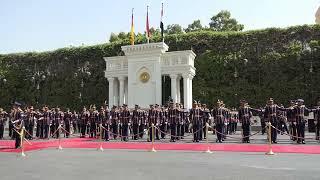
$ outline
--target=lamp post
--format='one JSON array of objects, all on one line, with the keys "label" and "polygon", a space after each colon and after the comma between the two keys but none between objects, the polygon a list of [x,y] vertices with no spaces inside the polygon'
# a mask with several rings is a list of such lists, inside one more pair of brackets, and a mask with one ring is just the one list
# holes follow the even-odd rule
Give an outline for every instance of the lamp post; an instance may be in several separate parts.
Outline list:
[{"label": "lamp post", "polygon": [[81,82],[80,83],[80,87],[81,89],[79,93],[79,98],[82,103],[83,95],[83,89],[85,85],[85,79],[90,76],[91,76],[91,72],[89,70],[89,65],[90,65],[88,61],[86,61],[81,67],[79,64],[80,64],[78,59],[78,64],[77,71],[76,71],[74,75],[75,75],[75,78],[79,78]]},{"label": "lamp post", "polygon": [[36,104],[40,104],[39,103],[41,97],[41,93],[40,89],[41,83],[42,83],[46,80],[47,76],[46,75],[50,74],[48,73],[43,71],[35,70],[35,71],[31,78],[31,81],[34,85],[38,95],[36,98]]},{"label": "lamp post", "polygon": [[[234,104],[235,102],[234,106],[235,105],[237,104],[238,96],[238,91],[239,89],[238,84],[239,72],[237,66],[237,62],[239,58],[238,57],[236,52],[235,52],[233,57],[234,65],[234,70],[233,74],[235,87],[234,85]],[[248,59],[244,58],[245,59],[240,59],[241,65],[242,63],[246,66],[248,62]]]}]

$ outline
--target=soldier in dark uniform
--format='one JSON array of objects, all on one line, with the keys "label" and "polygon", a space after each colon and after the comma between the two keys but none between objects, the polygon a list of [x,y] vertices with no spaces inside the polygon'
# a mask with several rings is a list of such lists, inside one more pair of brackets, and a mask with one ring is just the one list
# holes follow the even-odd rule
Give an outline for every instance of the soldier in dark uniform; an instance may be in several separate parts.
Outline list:
[{"label": "soldier in dark uniform", "polygon": [[295,141],[298,139],[294,136],[297,136],[297,132],[296,119],[294,110],[296,105],[294,101],[292,99],[290,102],[290,107],[289,107],[286,109],[287,119],[289,123],[289,127],[290,133],[293,137],[291,137],[291,140]]},{"label": "soldier in dark uniform", "polygon": [[41,126],[40,134],[40,138],[45,138],[47,139],[49,135],[49,128],[52,123],[51,120],[51,113],[46,105],[43,109],[42,116],[40,119],[41,123],[40,128]]},{"label": "soldier in dark uniform", "polygon": [[[284,111],[287,109],[282,108],[275,104],[273,98],[269,98],[267,106],[265,108],[264,112],[264,116],[271,124],[273,126],[277,128],[278,126],[279,121],[278,118],[278,112],[280,111]],[[277,131],[273,128],[271,128],[271,139],[273,143],[277,143]]]},{"label": "soldier in dark uniform", "polygon": [[99,115],[97,110],[96,109],[95,104],[94,107],[93,105],[91,109],[90,107],[90,116],[89,121],[90,127],[89,125],[90,129],[90,138],[96,138],[97,132],[97,124]]},{"label": "soldier in dark uniform", "polygon": [[22,129],[24,128],[24,124],[23,117],[24,116],[23,112],[19,106],[20,104],[16,103],[16,104],[18,107],[13,108],[15,109],[15,118],[13,122],[12,121],[13,127],[13,136],[15,139],[15,148],[17,149],[21,147],[21,137]]},{"label": "soldier in dark uniform", "polygon": [[102,106],[101,109],[103,109],[103,115],[100,111],[100,118],[103,118],[101,119],[102,125],[104,128],[103,133],[104,131],[104,137],[105,141],[109,141],[109,137],[110,125],[110,111],[108,105],[105,105],[105,109],[104,110]]},{"label": "soldier in dark uniform", "polygon": [[178,112],[176,108],[175,107],[173,102],[170,102],[170,105],[168,111],[168,121],[170,125],[170,129],[171,137],[170,142],[175,142],[176,138],[175,136],[177,135],[177,114]]},{"label": "soldier in dark uniform", "polygon": [[111,112],[110,110],[111,126],[114,140],[115,139],[117,139],[118,133],[119,116],[119,114],[116,108],[118,107],[114,106],[113,105]]},{"label": "soldier in dark uniform", "polygon": [[168,111],[164,108],[166,107],[162,107],[161,110],[160,121],[161,139],[165,139],[165,135],[167,134],[165,134],[167,131],[167,125],[168,121],[167,123]]},{"label": "soldier in dark uniform", "polygon": [[71,128],[70,128],[72,121],[72,115],[73,115],[69,108],[67,108],[67,110],[64,114],[64,126],[66,131],[65,133],[65,137],[68,138],[69,138],[70,134],[69,135]]},{"label": "soldier in dark uniform", "polygon": [[55,133],[57,125],[56,127],[55,112],[56,111],[55,108],[51,108],[51,110],[49,110],[49,117],[50,121],[49,119],[50,124],[49,127],[50,137],[54,137],[56,135],[58,134],[52,134]]},{"label": "soldier in dark uniform", "polygon": [[145,110],[141,110],[140,107],[139,107],[141,114],[139,117],[139,138],[142,139],[144,134],[143,132],[144,132],[147,122],[147,114]]},{"label": "soldier in dark uniform", "polygon": [[[52,135],[57,137],[55,138],[59,138],[60,136],[60,130],[58,130],[59,127],[63,125],[64,116],[63,112],[61,112],[59,107],[58,106],[55,110],[55,112],[53,114],[54,127],[54,131],[56,131],[56,132],[55,136],[54,134]],[[70,128],[70,125],[69,126]]]},{"label": "soldier in dark uniform", "polygon": [[211,114],[210,116],[210,111],[207,107],[206,104],[202,104],[202,110],[201,114],[202,118],[203,134],[204,139],[206,139],[207,135],[206,132],[207,134],[206,129],[206,124],[210,122],[209,121]]},{"label": "soldier in dark uniform", "polygon": [[241,122],[243,133],[243,138],[242,142],[245,143],[250,143],[250,140],[248,136],[250,135],[250,131],[251,121],[252,114],[251,110],[253,110],[248,106],[246,101],[245,100],[241,100],[240,103],[240,107],[238,111],[239,117],[240,122]]},{"label": "soldier in dark uniform", "polygon": [[16,138],[15,136],[16,134],[14,130],[12,129],[14,129],[14,125],[13,122],[19,120],[20,118],[20,113],[22,112],[19,112],[19,109],[22,110],[18,107],[22,105],[21,104],[17,102],[15,102],[13,108],[11,112],[10,117],[11,120],[9,122],[9,137],[10,135],[11,139],[15,139]]},{"label": "soldier in dark uniform", "polygon": [[8,113],[6,112],[1,108],[0,109],[0,139],[3,139],[4,130],[5,124],[7,120],[8,116]]},{"label": "soldier in dark uniform", "polygon": [[182,119],[183,121],[182,117],[183,119],[183,111],[180,107],[180,104],[178,103],[176,103],[176,121],[177,131],[177,135],[176,140],[180,140],[180,139],[182,136],[182,129],[183,124]]},{"label": "soldier in dark uniform", "polygon": [[193,104],[193,108],[191,109],[189,114],[190,122],[191,122],[194,135],[193,142],[199,142],[200,138],[200,130],[202,127],[200,126],[201,122],[201,111],[199,107],[198,108],[198,103],[195,101]]},{"label": "soldier in dark uniform", "polygon": [[35,113],[34,109],[32,105],[31,107],[27,109],[27,115],[26,122],[28,123],[25,123],[25,127],[28,132],[27,134],[26,132],[26,138],[28,139],[32,139],[33,137],[33,132],[35,123],[37,116],[36,111]]},{"label": "soldier in dark uniform", "polygon": [[295,105],[294,111],[295,117],[296,115],[297,129],[297,134],[298,138],[297,143],[300,144],[300,143],[305,144],[304,137],[305,139],[305,122],[304,115],[307,113],[311,112],[304,104],[304,100],[300,99],[298,99],[297,101],[298,103],[296,107]]},{"label": "soldier in dark uniform", "polygon": [[223,108],[222,103],[222,102],[218,100],[217,105],[217,107],[212,110],[212,117],[214,118],[214,122],[216,127],[216,131],[217,137],[216,142],[222,143],[223,137],[222,132],[223,134],[223,128],[225,120],[225,108]]},{"label": "soldier in dark uniform", "polygon": [[317,103],[318,106],[313,109],[314,114],[315,118],[315,126],[316,132],[315,130],[316,136],[316,140],[319,140],[320,132],[320,98]]},{"label": "soldier in dark uniform", "polygon": [[230,113],[230,117],[231,125],[230,134],[235,134],[237,130],[237,124],[239,120],[239,114],[236,109],[237,108],[232,108],[232,111]]},{"label": "soldier in dark uniform", "polygon": [[[281,130],[281,134],[283,134],[284,131],[288,132],[286,133],[289,134],[289,131],[287,125],[287,108],[286,111],[281,111],[278,113],[279,123],[278,129]],[[283,108],[285,107],[281,104],[280,107]],[[280,133],[279,131],[278,133]]]},{"label": "soldier in dark uniform", "polygon": [[155,104],[156,116],[155,129],[156,127],[155,132],[155,134],[156,140],[160,140],[159,135],[159,128],[160,128],[159,126],[161,118],[161,110],[159,105],[157,104]]},{"label": "soldier in dark uniform", "polygon": [[79,123],[79,117],[76,111],[75,110],[72,114],[71,118],[73,130],[73,133],[79,133],[80,131],[80,130],[79,126],[80,128]]},{"label": "soldier in dark uniform", "polygon": [[122,129],[122,136],[123,136],[122,140],[124,141],[128,141],[129,138],[127,137],[129,134],[129,128],[131,121],[131,115],[126,104],[123,105],[123,110],[120,115],[120,120],[122,121],[120,121]]},{"label": "soldier in dark uniform", "polygon": [[86,128],[89,121],[90,114],[87,110],[86,107],[83,107],[83,110],[80,116],[80,120],[81,130],[80,128],[81,136],[79,137],[84,138],[86,134]]},{"label": "soldier in dark uniform", "polygon": [[42,118],[42,114],[39,109],[36,109],[36,117],[37,115],[36,122],[36,137],[39,138],[40,138],[41,128],[42,123],[43,119]]},{"label": "soldier in dark uniform", "polygon": [[180,113],[181,117],[181,139],[184,139],[184,137],[186,130],[186,123],[188,120],[188,113],[187,108],[186,110],[182,104],[180,104],[181,114]]},{"label": "soldier in dark uniform", "polygon": [[158,130],[156,128],[152,128],[152,125],[156,126],[157,122],[157,115],[158,115],[157,111],[154,107],[154,105],[150,105],[150,108],[148,112],[148,123],[149,133],[149,137],[148,141],[152,141],[152,131],[154,131],[155,136],[158,136],[153,138],[158,139],[159,139],[159,137]]},{"label": "soldier in dark uniform", "polygon": [[139,135],[139,131],[140,117],[142,115],[138,105],[135,105],[135,108],[132,113],[132,122],[133,136],[134,140],[137,140]]}]

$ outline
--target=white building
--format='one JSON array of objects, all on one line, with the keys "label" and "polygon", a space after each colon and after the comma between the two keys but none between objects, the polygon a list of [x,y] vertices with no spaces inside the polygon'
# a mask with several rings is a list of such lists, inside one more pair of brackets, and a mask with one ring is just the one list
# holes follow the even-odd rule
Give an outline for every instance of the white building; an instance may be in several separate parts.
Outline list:
[{"label": "white building", "polygon": [[[167,52],[169,47],[164,43],[152,43],[148,44],[145,44],[122,46],[122,50],[125,54],[125,56],[105,57],[106,65],[105,76],[108,80],[109,84],[109,106],[126,104],[130,107],[134,107],[135,103],[144,108],[149,107],[150,104],[162,104],[162,76],[169,76],[171,79],[171,96],[174,102],[184,102],[184,106],[187,108],[192,108],[192,80],[195,75],[194,59],[196,55],[191,50],[181,51]],[[180,79],[183,78],[183,87],[180,87]],[[183,88],[183,98],[180,94],[180,88]]]}]

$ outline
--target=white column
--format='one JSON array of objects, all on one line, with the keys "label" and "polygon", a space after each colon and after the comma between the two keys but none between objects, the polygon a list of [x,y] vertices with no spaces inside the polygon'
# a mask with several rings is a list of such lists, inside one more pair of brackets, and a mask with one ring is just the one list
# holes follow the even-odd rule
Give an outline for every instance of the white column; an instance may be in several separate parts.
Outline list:
[{"label": "white column", "polygon": [[119,95],[120,99],[119,100],[119,104],[120,106],[124,104],[124,82],[125,78],[124,76],[120,76],[119,78],[118,76],[119,82]]},{"label": "white column", "polygon": [[171,76],[170,74],[171,82],[171,98],[172,98],[174,103],[178,102],[177,101],[177,75],[173,74]]},{"label": "white column", "polygon": [[129,79],[125,78],[124,89],[124,103],[127,104],[128,104],[128,80]]},{"label": "white column", "polygon": [[119,104],[119,82],[117,78],[115,78],[114,85],[114,105],[118,106]]},{"label": "white column", "polygon": [[193,86],[192,83],[193,85],[192,81],[193,77],[191,75],[189,78],[189,87],[190,85],[189,90],[189,101],[190,109],[192,107],[193,97],[193,89],[192,91]]},{"label": "white column", "polygon": [[109,85],[109,107],[112,107],[114,104],[114,90],[113,92],[114,88],[114,79],[113,77],[109,77],[108,79]]},{"label": "white column", "polygon": [[179,104],[181,100],[180,93],[180,84],[181,76],[178,76],[177,79],[177,101]]},{"label": "white column", "polygon": [[188,109],[192,108],[191,107],[192,102],[192,98],[190,98],[190,78],[188,74],[184,74],[186,75],[183,75],[183,84],[184,88],[183,86],[184,98],[184,107]]}]

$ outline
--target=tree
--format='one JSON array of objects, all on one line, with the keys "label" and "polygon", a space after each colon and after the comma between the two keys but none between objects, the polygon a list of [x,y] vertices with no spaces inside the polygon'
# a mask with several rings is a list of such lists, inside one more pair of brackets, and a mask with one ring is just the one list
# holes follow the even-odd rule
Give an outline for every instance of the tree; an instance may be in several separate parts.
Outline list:
[{"label": "tree", "polygon": [[109,42],[113,42],[121,40],[129,39],[130,35],[130,33],[120,32],[119,34],[111,33],[109,40]]},{"label": "tree", "polygon": [[210,29],[214,30],[215,31],[241,31],[244,29],[244,25],[242,24],[238,24],[238,22],[236,19],[232,18],[231,17],[231,13],[228,11],[225,10],[221,11],[216,15],[211,18],[211,22],[209,23]]},{"label": "tree", "polygon": [[129,33],[121,32],[118,34],[118,38],[122,40],[128,39],[130,36],[130,34]]},{"label": "tree", "polygon": [[188,26],[185,30],[185,32],[189,32],[198,31],[203,29],[203,27],[200,21],[201,20],[196,20],[194,21],[193,22],[193,23],[188,25]]},{"label": "tree", "polygon": [[117,34],[113,33],[112,32],[109,38],[109,41],[110,43],[113,42],[120,40],[119,39]]},{"label": "tree", "polygon": [[164,32],[167,34],[182,34],[183,32],[182,27],[178,24],[170,24],[172,25],[168,25],[166,30]]},{"label": "tree", "polygon": [[150,30],[151,36],[160,36],[161,34],[160,29],[156,29],[153,27],[151,27]]}]

